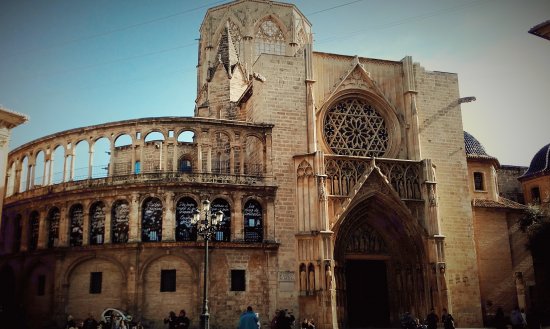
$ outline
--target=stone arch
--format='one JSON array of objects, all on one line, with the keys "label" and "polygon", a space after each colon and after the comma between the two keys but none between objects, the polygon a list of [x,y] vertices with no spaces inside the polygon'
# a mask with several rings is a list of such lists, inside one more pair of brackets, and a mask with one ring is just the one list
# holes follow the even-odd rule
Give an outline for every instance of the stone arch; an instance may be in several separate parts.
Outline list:
[{"label": "stone arch", "polygon": [[89,240],[90,245],[100,245],[104,243],[105,239],[105,223],[107,210],[107,206],[102,200],[97,200],[90,204],[89,211],[89,228],[88,232],[89,236]]},{"label": "stone arch", "polygon": [[20,181],[19,188],[19,192],[24,192],[28,190],[30,185],[29,172],[30,168],[29,161],[30,158],[29,155],[25,154],[22,159],[21,162]]},{"label": "stone arch", "polygon": [[261,203],[255,198],[247,198],[247,200],[243,200],[243,212],[244,228],[243,226],[244,234],[244,240],[247,242],[263,242],[265,223],[265,213],[264,208]]},{"label": "stone arch", "polygon": [[181,143],[193,143],[195,142],[195,138],[199,135],[197,133],[194,129],[188,128],[185,128],[178,130],[176,136],[177,141]]},{"label": "stone arch", "polygon": [[154,196],[148,196],[142,201],[141,206],[141,214],[140,218],[141,222],[141,242],[158,242],[162,241],[162,222],[164,210],[164,202],[163,204],[162,199]]},{"label": "stone arch", "polygon": [[46,165],[46,151],[42,149],[38,149],[34,157],[33,172],[34,179],[32,181],[32,185],[35,187],[39,187],[47,184],[46,181],[46,175],[45,171]]},{"label": "stone arch", "polygon": [[191,223],[195,210],[198,209],[198,203],[193,197],[187,196],[181,196],[175,200],[177,200],[175,204],[176,237],[176,241],[196,241],[197,237],[196,226]]},{"label": "stone arch", "polygon": [[350,99],[356,99],[370,104],[379,115],[384,119],[385,125],[388,135],[388,144],[386,149],[382,155],[376,157],[393,158],[397,158],[400,150],[403,123],[393,107],[381,96],[369,90],[357,89],[345,89],[336,93],[329,99],[325,102],[318,113],[320,118],[318,128],[319,135],[323,137],[320,140],[326,152],[335,153],[327,141],[327,131],[329,123],[326,121],[329,110],[340,102]]},{"label": "stone arch", "polygon": [[[67,302],[67,313],[71,314],[76,318],[85,318],[88,311],[99,315],[106,304],[111,307],[125,309],[126,307],[124,299],[126,289],[127,275],[125,267],[116,259],[103,255],[97,255],[83,256],[72,262],[67,268],[63,276],[63,286],[66,287],[64,292]],[[101,289],[100,293],[90,293],[89,284],[92,272],[101,272]]]},{"label": "stone arch", "polygon": [[230,134],[226,131],[222,130],[217,130],[212,132],[211,136],[212,144],[212,170],[214,173],[225,174],[230,174],[230,156],[232,143],[232,139]]},{"label": "stone arch", "polygon": [[128,242],[129,236],[130,205],[129,201],[125,199],[117,199],[112,203],[111,208],[111,243],[115,244],[120,243],[124,243]]},{"label": "stone arch", "polygon": [[65,158],[66,150],[64,145],[58,143],[53,149],[50,161],[52,161],[51,183],[54,184],[64,183],[66,175],[65,174],[65,167],[66,169]]},{"label": "stone arch", "polygon": [[72,247],[77,246],[81,246],[83,243],[84,206],[80,203],[76,203],[70,206],[68,214],[69,226],[69,245]]},{"label": "stone arch", "polygon": [[[144,319],[154,319],[159,322],[154,325],[163,326],[162,320],[160,320],[159,311],[163,314],[167,314],[170,310],[187,309],[189,318],[199,318],[194,305],[199,298],[198,285],[195,283],[199,281],[197,265],[192,262],[188,256],[184,254],[183,256],[163,253],[157,253],[145,261],[139,272],[139,282],[142,289],[142,306],[141,313]],[[165,271],[175,271],[176,282],[175,283],[175,291],[170,291],[160,292],[161,278],[163,269]]]},{"label": "stone arch", "polygon": [[[339,323],[354,326],[380,326],[399,325],[399,315],[408,310],[420,314],[428,313],[429,295],[426,290],[430,281],[428,271],[429,265],[428,254],[425,248],[427,244],[427,234],[402,203],[392,197],[372,189],[356,197],[332,229],[335,233],[334,252],[336,288],[339,294],[337,306],[338,319]],[[374,310],[375,314],[364,314],[365,310],[353,309],[353,301],[362,288],[355,286],[357,282],[357,271],[361,271],[361,281],[367,283],[370,290],[373,286],[378,289],[379,309]],[[376,322],[361,322],[361,317],[367,317]]]},{"label": "stone arch", "polygon": [[259,19],[254,25],[254,61],[263,53],[269,54],[284,55],[286,54],[288,45],[288,40],[290,40],[288,31],[284,23],[274,14],[270,14]]},{"label": "stone arch", "polygon": [[134,139],[133,139],[131,134],[127,132],[124,131],[122,132],[117,133],[113,139],[113,143],[114,147],[122,147],[131,145],[134,143]]},{"label": "stone arch", "polygon": [[264,139],[253,134],[249,134],[245,136],[245,140],[244,159],[245,157],[244,170],[246,175],[262,176],[264,172],[265,162],[265,146]]},{"label": "stone arch", "polygon": [[234,209],[232,200],[228,199],[223,195],[212,197],[210,208],[212,213],[215,214],[220,209],[224,214],[221,227],[215,234],[214,240],[219,241],[231,241],[231,225],[233,214]]}]

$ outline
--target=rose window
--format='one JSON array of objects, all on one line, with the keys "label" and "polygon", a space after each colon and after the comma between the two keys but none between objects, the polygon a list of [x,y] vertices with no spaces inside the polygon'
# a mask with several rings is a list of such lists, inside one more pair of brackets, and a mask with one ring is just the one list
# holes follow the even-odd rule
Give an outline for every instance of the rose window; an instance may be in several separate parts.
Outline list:
[{"label": "rose window", "polygon": [[324,126],[324,134],[326,142],[333,152],[340,155],[378,157],[382,157],[388,149],[388,142],[389,138],[384,118],[377,112],[375,108],[363,99],[350,98],[340,101],[329,109],[325,117]]}]

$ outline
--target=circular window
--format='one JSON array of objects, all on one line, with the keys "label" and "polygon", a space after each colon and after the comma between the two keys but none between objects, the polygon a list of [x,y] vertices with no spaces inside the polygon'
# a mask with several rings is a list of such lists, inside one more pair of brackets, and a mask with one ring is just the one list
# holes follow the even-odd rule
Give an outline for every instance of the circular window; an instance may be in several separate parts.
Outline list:
[{"label": "circular window", "polygon": [[331,106],[326,113],[324,121],[324,137],[326,142],[333,152],[340,155],[378,157],[382,157],[388,149],[389,137],[384,118],[380,115],[374,107],[365,100],[360,98],[346,98]]}]

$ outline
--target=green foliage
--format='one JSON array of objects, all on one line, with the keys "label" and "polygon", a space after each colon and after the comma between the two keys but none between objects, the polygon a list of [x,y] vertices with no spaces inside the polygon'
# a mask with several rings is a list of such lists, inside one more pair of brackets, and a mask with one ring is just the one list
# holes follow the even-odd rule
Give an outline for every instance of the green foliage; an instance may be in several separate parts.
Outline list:
[{"label": "green foliage", "polygon": [[548,208],[537,205],[528,205],[528,206],[523,215],[518,220],[521,230],[527,233],[528,237],[528,243],[527,248],[534,253],[542,252],[550,242],[550,212]]}]

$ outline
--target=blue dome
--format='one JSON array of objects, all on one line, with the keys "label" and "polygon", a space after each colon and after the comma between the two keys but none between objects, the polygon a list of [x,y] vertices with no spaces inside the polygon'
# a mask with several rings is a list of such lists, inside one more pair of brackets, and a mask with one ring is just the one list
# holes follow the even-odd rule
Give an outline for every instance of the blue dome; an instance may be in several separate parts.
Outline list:
[{"label": "blue dome", "polygon": [[464,135],[465,151],[467,158],[483,158],[488,159],[497,160],[495,157],[488,155],[481,143],[474,137],[470,134],[464,131]]},{"label": "blue dome", "polygon": [[550,157],[550,144],[547,145],[540,149],[535,155],[531,161],[529,168],[525,174],[521,177],[523,178],[534,175],[544,173],[550,173],[549,163]]}]

